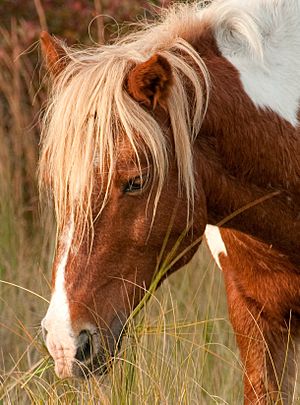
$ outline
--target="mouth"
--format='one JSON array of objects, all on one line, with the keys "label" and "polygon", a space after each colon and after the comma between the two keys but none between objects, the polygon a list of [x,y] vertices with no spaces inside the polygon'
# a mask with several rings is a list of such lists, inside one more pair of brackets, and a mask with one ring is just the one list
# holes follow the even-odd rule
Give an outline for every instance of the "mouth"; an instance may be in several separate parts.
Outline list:
[{"label": "mouth", "polygon": [[107,356],[100,352],[88,361],[86,362],[81,362],[77,359],[73,362],[72,369],[72,376],[78,378],[88,378],[94,375],[100,376],[104,375],[108,373],[114,359],[113,355],[107,359]]}]

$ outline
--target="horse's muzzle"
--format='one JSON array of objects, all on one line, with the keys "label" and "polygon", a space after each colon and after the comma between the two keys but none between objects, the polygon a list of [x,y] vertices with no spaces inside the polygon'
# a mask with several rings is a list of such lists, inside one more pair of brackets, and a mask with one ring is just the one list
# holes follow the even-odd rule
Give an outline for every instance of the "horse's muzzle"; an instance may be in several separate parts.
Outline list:
[{"label": "horse's muzzle", "polygon": [[116,353],[120,349],[123,333],[125,321],[125,316],[116,316],[113,320],[108,330],[98,329],[92,332],[85,330],[81,331],[78,338],[78,346],[72,368],[72,374],[74,377],[85,378],[95,373],[100,374],[104,374],[108,371]]}]

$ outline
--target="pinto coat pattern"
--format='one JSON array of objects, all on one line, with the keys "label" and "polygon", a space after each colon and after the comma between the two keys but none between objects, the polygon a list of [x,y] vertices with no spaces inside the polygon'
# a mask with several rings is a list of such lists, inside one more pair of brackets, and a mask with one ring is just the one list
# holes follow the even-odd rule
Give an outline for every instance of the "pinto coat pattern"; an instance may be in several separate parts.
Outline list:
[{"label": "pinto coat pattern", "polygon": [[[175,6],[166,12],[156,24],[146,24],[141,30],[109,46],[73,51],[46,34],[41,37],[48,67],[53,73],[54,84],[44,122],[40,174],[41,184],[51,188],[56,210],[59,238],[53,268],[53,296],[43,323],[46,344],[55,361],[56,372],[61,377],[84,374],[90,370],[103,370],[107,353],[111,355],[127,318],[150,284],[157,266],[157,258],[165,259],[175,245],[181,258],[169,271],[175,271],[190,260],[206,231],[208,245],[224,274],[227,292],[229,314],[245,368],[244,387],[245,404],[291,403],[296,364],[296,342],[299,334],[300,296],[300,135],[298,127],[298,115],[300,88],[300,0],[217,0],[207,7],[200,3]],[[160,252],[168,233],[165,251]]]}]

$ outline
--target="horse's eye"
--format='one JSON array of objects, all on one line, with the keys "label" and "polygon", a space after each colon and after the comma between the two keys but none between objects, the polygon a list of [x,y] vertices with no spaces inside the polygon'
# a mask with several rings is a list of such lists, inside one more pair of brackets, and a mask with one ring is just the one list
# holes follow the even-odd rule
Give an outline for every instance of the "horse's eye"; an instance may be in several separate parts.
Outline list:
[{"label": "horse's eye", "polygon": [[127,193],[132,193],[140,191],[143,189],[146,183],[146,177],[142,176],[138,176],[136,177],[131,179],[125,184],[124,188],[124,192]]}]

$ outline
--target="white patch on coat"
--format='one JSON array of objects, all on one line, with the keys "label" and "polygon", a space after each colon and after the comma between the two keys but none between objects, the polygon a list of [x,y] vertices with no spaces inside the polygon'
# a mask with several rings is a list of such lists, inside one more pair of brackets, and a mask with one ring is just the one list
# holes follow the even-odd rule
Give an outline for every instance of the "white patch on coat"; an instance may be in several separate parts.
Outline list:
[{"label": "white patch on coat", "polygon": [[42,326],[46,329],[47,333],[46,340],[46,345],[55,362],[55,371],[58,376],[62,378],[70,376],[72,364],[77,349],[76,340],[72,330],[69,308],[65,285],[65,270],[73,238],[74,228],[74,222],[71,220],[65,231],[60,243],[61,257],[56,271],[55,284],[49,307],[45,317],[42,322]]},{"label": "white patch on coat", "polygon": [[219,256],[223,254],[227,256],[227,252],[226,247],[222,238],[220,230],[217,226],[207,225],[205,231],[205,238],[210,251],[216,263],[221,270],[223,270],[222,269]]},{"label": "white patch on coat", "polygon": [[298,117],[300,90],[300,0],[215,0],[209,8],[199,15],[209,19],[214,26],[216,39],[221,52],[239,71],[243,87],[255,105],[263,109],[270,109],[297,127],[298,123]]}]

